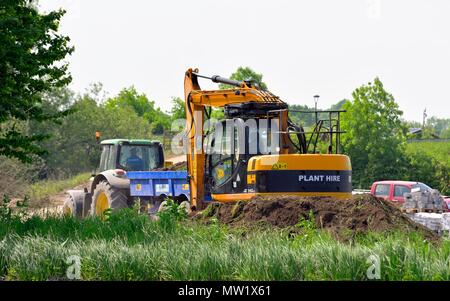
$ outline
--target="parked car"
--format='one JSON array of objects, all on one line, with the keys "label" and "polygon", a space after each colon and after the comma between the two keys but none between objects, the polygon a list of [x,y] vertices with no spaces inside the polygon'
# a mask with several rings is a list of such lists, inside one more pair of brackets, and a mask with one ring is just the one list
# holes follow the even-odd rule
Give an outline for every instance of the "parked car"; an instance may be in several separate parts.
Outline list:
[{"label": "parked car", "polygon": [[444,212],[450,212],[450,196],[443,196],[444,202]]},{"label": "parked car", "polygon": [[371,187],[371,194],[393,202],[400,206],[405,202],[404,193],[411,193],[411,191],[428,191],[433,189],[425,184],[420,182],[406,181],[401,181],[389,180],[387,181],[378,181],[373,183]]}]

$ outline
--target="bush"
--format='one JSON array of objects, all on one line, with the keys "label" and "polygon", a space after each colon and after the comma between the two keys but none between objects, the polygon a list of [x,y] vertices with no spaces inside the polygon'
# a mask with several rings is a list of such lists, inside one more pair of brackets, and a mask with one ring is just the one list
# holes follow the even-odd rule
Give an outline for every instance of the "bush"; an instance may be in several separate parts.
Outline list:
[{"label": "bush", "polygon": [[443,194],[450,194],[450,167],[439,161],[425,152],[419,149],[413,150],[415,151],[409,150],[406,155],[409,161],[409,168],[408,172],[405,176],[406,180],[417,181],[425,183],[433,188],[437,189]]}]

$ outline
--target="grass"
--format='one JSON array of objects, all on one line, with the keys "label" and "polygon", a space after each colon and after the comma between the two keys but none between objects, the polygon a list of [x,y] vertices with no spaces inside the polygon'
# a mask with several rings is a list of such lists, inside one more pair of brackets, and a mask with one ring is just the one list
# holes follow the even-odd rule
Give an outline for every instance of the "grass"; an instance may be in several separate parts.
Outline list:
[{"label": "grass", "polygon": [[91,173],[83,173],[73,177],[62,180],[52,180],[40,181],[31,185],[28,190],[28,194],[32,203],[35,203],[48,198],[51,196],[61,192],[65,190],[65,189],[69,189],[87,182],[91,176]]},{"label": "grass", "polygon": [[445,165],[450,168],[450,142],[432,142],[426,141],[428,142],[415,142],[407,144],[407,152],[422,151],[428,155],[434,158],[439,162]]},{"label": "grass", "polygon": [[367,270],[370,266],[369,255],[377,255],[381,261],[381,280],[450,280],[450,241],[444,241],[439,245],[431,245],[419,235],[407,235],[403,233],[373,233],[357,237],[352,244],[336,241],[326,233],[310,227],[300,220],[298,227],[307,228],[295,237],[286,230],[251,230],[244,228],[229,228],[214,221],[207,225],[192,221],[163,218],[156,223],[128,208],[112,215],[105,221],[94,218],[81,220],[65,217],[31,217],[25,221],[18,218],[0,219],[0,279],[15,280],[33,280],[66,279],[67,258],[73,254],[81,257],[81,277],[85,280],[365,280]]}]

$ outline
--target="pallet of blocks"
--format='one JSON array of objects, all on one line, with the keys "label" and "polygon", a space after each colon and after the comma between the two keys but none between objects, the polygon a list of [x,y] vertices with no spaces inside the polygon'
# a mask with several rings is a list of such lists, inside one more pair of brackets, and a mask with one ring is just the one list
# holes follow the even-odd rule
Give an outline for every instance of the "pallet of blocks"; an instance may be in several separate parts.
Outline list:
[{"label": "pallet of blocks", "polygon": [[443,230],[448,231],[450,231],[450,213],[444,213],[442,214],[443,222],[442,220],[443,224]]},{"label": "pallet of blocks", "polygon": [[415,222],[421,224],[429,229],[438,233],[442,232],[444,230],[443,214],[435,213],[420,212],[418,213],[410,214],[409,217]]},{"label": "pallet of blocks", "polygon": [[431,213],[435,212],[438,213],[442,212],[443,200],[438,190],[432,190],[430,191],[413,191],[410,193],[404,193],[405,201],[401,209],[404,212],[410,213],[421,212],[427,212]]}]

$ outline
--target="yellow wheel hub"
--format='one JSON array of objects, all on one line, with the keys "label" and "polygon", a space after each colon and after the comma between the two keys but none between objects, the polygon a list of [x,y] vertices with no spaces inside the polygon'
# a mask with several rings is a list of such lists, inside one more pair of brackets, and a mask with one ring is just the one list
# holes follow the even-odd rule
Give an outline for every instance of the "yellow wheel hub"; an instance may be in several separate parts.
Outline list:
[{"label": "yellow wheel hub", "polygon": [[63,214],[66,216],[72,216],[72,209],[69,207],[68,206],[64,206],[63,210]]},{"label": "yellow wheel hub", "polygon": [[103,192],[101,192],[98,197],[96,203],[96,209],[95,211],[97,216],[102,216],[107,209],[109,209],[109,204],[108,199],[105,193]]}]

